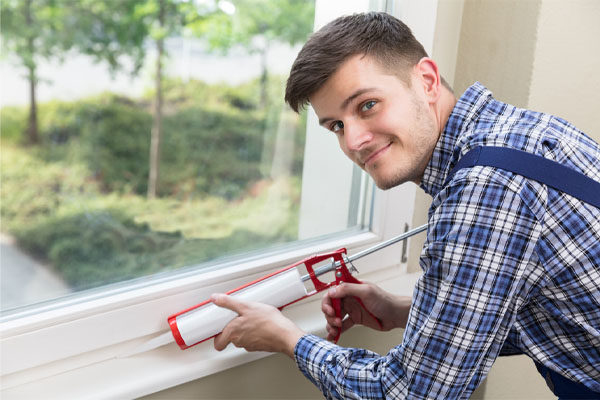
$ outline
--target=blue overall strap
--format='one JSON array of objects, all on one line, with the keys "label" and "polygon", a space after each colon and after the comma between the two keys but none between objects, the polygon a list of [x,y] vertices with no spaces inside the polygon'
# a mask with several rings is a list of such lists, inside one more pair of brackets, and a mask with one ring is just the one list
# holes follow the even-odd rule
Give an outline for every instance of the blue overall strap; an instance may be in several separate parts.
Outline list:
[{"label": "blue overall strap", "polygon": [[545,380],[547,385],[550,389],[558,398],[558,400],[565,400],[584,399],[588,400],[592,399],[600,399],[600,393],[593,391],[582,384],[568,379],[539,363],[534,361],[536,368]]},{"label": "blue overall strap", "polygon": [[480,146],[471,150],[461,157],[446,179],[446,185],[459,169],[477,166],[489,166],[509,171],[544,184],[594,206],[600,209],[600,183],[569,167],[537,155],[510,148],[486,146]]}]

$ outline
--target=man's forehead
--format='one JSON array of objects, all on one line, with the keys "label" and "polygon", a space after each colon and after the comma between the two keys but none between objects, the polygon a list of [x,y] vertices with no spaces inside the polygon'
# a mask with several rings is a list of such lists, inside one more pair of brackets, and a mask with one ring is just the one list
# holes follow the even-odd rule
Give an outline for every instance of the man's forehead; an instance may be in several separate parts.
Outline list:
[{"label": "man's forehead", "polygon": [[396,74],[384,68],[380,62],[371,57],[362,55],[358,55],[350,58],[341,65],[322,86],[309,97],[309,101],[314,108],[329,108],[333,107],[343,109],[350,102],[358,96],[364,93],[373,92],[380,90],[385,90],[389,83],[391,78],[395,81],[399,81],[404,85],[404,81]]},{"label": "man's forehead", "polygon": [[340,65],[336,71],[326,80],[324,84],[309,97],[312,104],[314,98],[318,98],[323,97],[323,94],[333,94],[337,97],[349,94],[364,87],[366,82],[379,72],[371,65],[372,61],[361,56],[354,56],[349,59]]}]

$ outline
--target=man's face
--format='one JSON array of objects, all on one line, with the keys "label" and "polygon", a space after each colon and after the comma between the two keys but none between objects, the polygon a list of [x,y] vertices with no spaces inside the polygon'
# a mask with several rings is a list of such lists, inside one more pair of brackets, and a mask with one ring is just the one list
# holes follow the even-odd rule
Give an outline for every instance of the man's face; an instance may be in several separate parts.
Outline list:
[{"label": "man's face", "polygon": [[388,189],[408,181],[419,183],[440,134],[416,73],[411,74],[411,84],[410,88],[398,77],[386,71],[375,61],[367,57],[355,56],[345,62],[340,67],[321,88],[310,97],[310,102],[316,113],[322,126],[334,132],[338,139],[340,147],[348,157],[370,174],[379,188]]}]

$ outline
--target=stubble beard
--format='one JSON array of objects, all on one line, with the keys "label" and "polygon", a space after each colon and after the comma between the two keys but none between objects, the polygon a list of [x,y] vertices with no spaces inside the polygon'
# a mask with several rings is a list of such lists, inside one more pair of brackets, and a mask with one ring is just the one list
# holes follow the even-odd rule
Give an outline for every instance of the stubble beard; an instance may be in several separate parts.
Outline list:
[{"label": "stubble beard", "polygon": [[[417,98],[413,98],[413,104],[415,108],[415,123],[411,132],[415,146],[414,152],[406,155],[408,162],[404,162],[396,166],[390,177],[379,179],[373,178],[377,187],[383,190],[387,190],[410,181],[419,184],[423,176],[424,171],[430,159],[439,135],[435,135],[435,125],[425,106],[418,102]],[[397,141],[391,145],[402,146]]]}]

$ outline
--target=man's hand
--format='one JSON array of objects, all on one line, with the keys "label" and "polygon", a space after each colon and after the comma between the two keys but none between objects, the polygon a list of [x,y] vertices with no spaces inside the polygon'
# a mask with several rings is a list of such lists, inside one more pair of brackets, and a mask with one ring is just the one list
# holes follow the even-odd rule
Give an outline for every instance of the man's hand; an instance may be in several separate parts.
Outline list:
[{"label": "man's hand", "polygon": [[305,333],[287,318],[275,307],[261,303],[241,301],[223,294],[216,294],[210,298],[217,306],[226,308],[236,312],[239,316],[233,319],[214,340],[215,349],[221,351],[231,343],[237,347],[241,347],[249,351],[281,352],[293,358],[295,345]]},{"label": "man's hand", "polygon": [[[334,340],[339,329],[342,333],[356,324],[361,324],[377,330],[387,331],[398,327],[405,328],[408,318],[411,302],[410,297],[392,295],[375,285],[370,283],[355,284],[349,283],[343,283],[329,289],[322,301],[322,309],[327,321],[328,340]],[[341,317],[336,317],[331,298],[342,298]],[[354,297],[360,298],[367,309],[381,321],[382,327],[370,316]],[[347,314],[348,318],[344,319]]]}]

